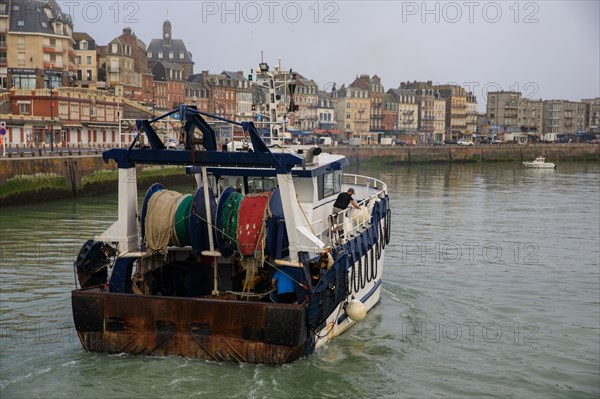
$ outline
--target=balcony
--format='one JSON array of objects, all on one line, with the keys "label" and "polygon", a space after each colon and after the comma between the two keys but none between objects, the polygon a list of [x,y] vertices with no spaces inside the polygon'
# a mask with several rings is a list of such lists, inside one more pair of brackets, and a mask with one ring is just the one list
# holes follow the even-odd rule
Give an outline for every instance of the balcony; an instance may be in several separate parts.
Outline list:
[{"label": "balcony", "polygon": [[46,53],[61,53],[62,51],[52,46],[48,46],[44,45],[43,48],[43,52]]}]

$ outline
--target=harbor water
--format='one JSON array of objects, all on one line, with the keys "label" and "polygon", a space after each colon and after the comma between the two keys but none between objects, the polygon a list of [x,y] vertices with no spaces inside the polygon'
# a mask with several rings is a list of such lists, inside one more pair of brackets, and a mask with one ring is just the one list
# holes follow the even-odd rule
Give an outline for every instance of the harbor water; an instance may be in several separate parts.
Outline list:
[{"label": "harbor water", "polygon": [[361,166],[353,172],[382,179],[388,184],[393,214],[392,241],[386,248],[382,298],[366,319],[307,358],[282,367],[258,365],[222,364],[178,357],[154,357],[84,352],[73,327],[70,292],[75,287],[72,263],[84,241],[102,232],[117,218],[116,193],[98,197],[56,201],[0,209],[0,398],[159,398],[327,398],[476,397],[583,398],[600,396],[600,165],[596,163],[561,163],[556,170],[526,170],[516,163],[492,163],[481,165],[418,165],[378,168]]}]

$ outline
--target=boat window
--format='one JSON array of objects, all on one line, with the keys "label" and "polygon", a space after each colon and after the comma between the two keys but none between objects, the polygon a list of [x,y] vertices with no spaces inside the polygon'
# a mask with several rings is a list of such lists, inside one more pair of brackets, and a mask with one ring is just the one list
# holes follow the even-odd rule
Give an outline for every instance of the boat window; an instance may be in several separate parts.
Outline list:
[{"label": "boat window", "polygon": [[219,193],[222,193],[224,189],[228,187],[232,187],[241,191],[242,188],[244,183],[242,177],[236,176],[223,176],[219,181]]},{"label": "boat window", "polygon": [[253,177],[248,179],[248,183],[249,193],[258,193],[272,191],[276,186],[276,177]]},{"label": "boat window", "polygon": [[317,177],[318,191],[318,195],[319,201],[327,197],[341,192],[342,178],[342,171],[333,171]]},{"label": "boat window", "polygon": [[340,170],[333,172],[334,177],[333,181],[334,189],[334,194],[341,192],[342,178],[342,171]]},{"label": "boat window", "polygon": [[324,175],[323,184],[323,196],[326,197],[330,196],[334,194],[334,177],[333,173],[327,173]]}]

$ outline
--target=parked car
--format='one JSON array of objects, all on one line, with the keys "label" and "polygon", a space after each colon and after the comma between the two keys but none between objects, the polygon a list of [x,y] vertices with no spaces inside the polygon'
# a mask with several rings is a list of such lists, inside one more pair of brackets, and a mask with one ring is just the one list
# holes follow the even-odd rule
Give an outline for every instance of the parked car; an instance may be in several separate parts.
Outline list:
[{"label": "parked car", "polygon": [[503,144],[503,141],[498,139],[494,140],[493,139],[492,144]]},{"label": "parked car", "polygon": [[591,144],[600,144],[600,139],[593,139],[588,142]]},{"label": "parked car", "polygon": [[433,144],[431,145],[436,146],[440,146],[444,144],[445,143],[443,143],[440,141],[435,141],[431,143]]},{"label": "parked car", "polygon": [[407,145],[407,143],[401,140],[395,140],[394,143],[396,145],[403,146]]},{"label": "parked car", "polygon": [[456,140],[451,140],[449,139],[444,141],[444,144],[450,145],[454,145],[458,143]]},{"label": "parked car", "polygon": [[473,142],[466,140],[460,140],[456,143],[459,145],[464,146],[473,146],[474,144]]}]

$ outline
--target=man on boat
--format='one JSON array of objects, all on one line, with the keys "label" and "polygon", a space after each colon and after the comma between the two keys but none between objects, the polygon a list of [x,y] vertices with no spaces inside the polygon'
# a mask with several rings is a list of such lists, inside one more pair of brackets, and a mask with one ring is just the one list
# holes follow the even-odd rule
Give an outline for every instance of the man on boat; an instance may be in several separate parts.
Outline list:
[{"label": "man on boat", "polygon": [[337,223],[338,225],[343,223],[343,211],[351,204],[355,209],[360,209],[360,206],[353,200],[352,196],[355,192],[353,188],[348,188],[347,192],[343,192],[339,194],[333,206],[333,215],[337,215]]},{"label": "man on boat", "polygon": [[272,285],[277,287],[277,303],[297,303],[297,296],[294,282],[290,276],[278,269],[273,276]]}]

